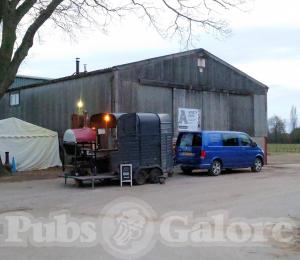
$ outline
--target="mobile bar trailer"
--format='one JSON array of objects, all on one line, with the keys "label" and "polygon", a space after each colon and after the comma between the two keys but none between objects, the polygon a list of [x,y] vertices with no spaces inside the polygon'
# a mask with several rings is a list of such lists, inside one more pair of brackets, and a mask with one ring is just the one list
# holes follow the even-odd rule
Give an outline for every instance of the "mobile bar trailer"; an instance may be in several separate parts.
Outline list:
[{"label": "mobile bar trailer", "polygon": [[70,129],[65,132],[64,137],[64,147],[67,154],[72,157],[72,170],[62,175],[65,179],[65,183],[70,179],[74,179],[79,185],[85,182],[91,182],[94,189],[95,181],[112,180],[120,180],[121,176],[120,169],[120,165],[127,164],[132,165],[132,179],[138,185],[142,185],[147,182],[154,183],[163,183],[168,175],[172,173],[173,169],[172,140],[173,134],[172,129],[172,121],[169,115],[165,114],[145,113],[102,113],[91,116],[90,121],[90,128],[76,129]]}]

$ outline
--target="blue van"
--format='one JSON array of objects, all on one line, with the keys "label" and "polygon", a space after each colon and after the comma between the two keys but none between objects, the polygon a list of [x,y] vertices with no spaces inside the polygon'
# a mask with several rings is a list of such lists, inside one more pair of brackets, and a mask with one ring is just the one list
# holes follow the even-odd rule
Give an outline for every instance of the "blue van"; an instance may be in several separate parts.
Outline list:
[{"label": "blue van", "polygon": [[264,164],[264,152],[247,134],[242,132],[222,131],[204,131],[200,132],[181,132],[177,139],[175,151],[175,163],[180,165],[184,173],[189,173],[196,169],[207,169],[211,175],[218,176],[223,169],[246,168],[250,167],[253,172],[260,172]]}]

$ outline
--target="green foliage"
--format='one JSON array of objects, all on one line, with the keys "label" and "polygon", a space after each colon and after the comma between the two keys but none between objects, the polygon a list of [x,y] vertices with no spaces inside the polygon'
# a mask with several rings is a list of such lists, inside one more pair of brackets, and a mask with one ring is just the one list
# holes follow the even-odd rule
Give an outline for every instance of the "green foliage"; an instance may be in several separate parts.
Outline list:
[{"label": "green foliage", "polygon": [[300,128],[295,128],[290,134],[290,141],[291,143],[300,144]]},{"label": "green foliage", "polygon": [[268,144],[268,152],[271,153],[300,153],[300,144]]}]

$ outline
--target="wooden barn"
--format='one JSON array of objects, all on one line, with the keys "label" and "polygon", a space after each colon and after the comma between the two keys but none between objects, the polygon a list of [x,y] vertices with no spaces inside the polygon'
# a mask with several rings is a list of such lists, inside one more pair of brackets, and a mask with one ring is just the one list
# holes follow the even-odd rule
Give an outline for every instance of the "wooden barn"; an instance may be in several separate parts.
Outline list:
[{"label": "wooden barn", "polygon": [[[66,129],[71,127],[71,115],[75,112],[78,100],[82,100],[84,108],[90,115],[101,112],[143,112],[166,113],[172,115],[174,134],[177,135],[177,118],[178,108],[194,108],[201,109],[202,117],[202,128],[206,130],[236,130],[246,132],[255,138],[262,146],[267,134],[267,97],[268,87],[203,49],[196,49],[190,51],[158,57],[95,71],[79,73],[75,75],[37,83],[10,88],[0,102],[0,119],[15,117],[57,131],[61,137]],[[14,102],[12,95],[19,95],[19,102]]]}]

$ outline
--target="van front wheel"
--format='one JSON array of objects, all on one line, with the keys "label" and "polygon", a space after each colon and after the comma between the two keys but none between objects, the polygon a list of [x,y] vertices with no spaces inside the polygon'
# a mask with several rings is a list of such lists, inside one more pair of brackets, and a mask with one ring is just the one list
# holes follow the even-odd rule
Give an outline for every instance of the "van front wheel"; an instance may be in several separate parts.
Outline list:
[{"label": "van front wheel", "polygon": [[218,160],[214,160],[209,170],[209,173],[214,176],[217,176],[221,174],[222,169],[222,165],[220,161]]},{"label": "van front wheel", "polygon": [[263,164],[262,159],[261,159],[257,157],[255,160],[254,164],[251,168],[251,171],[254,172],[260,172],[262,170]]}]

